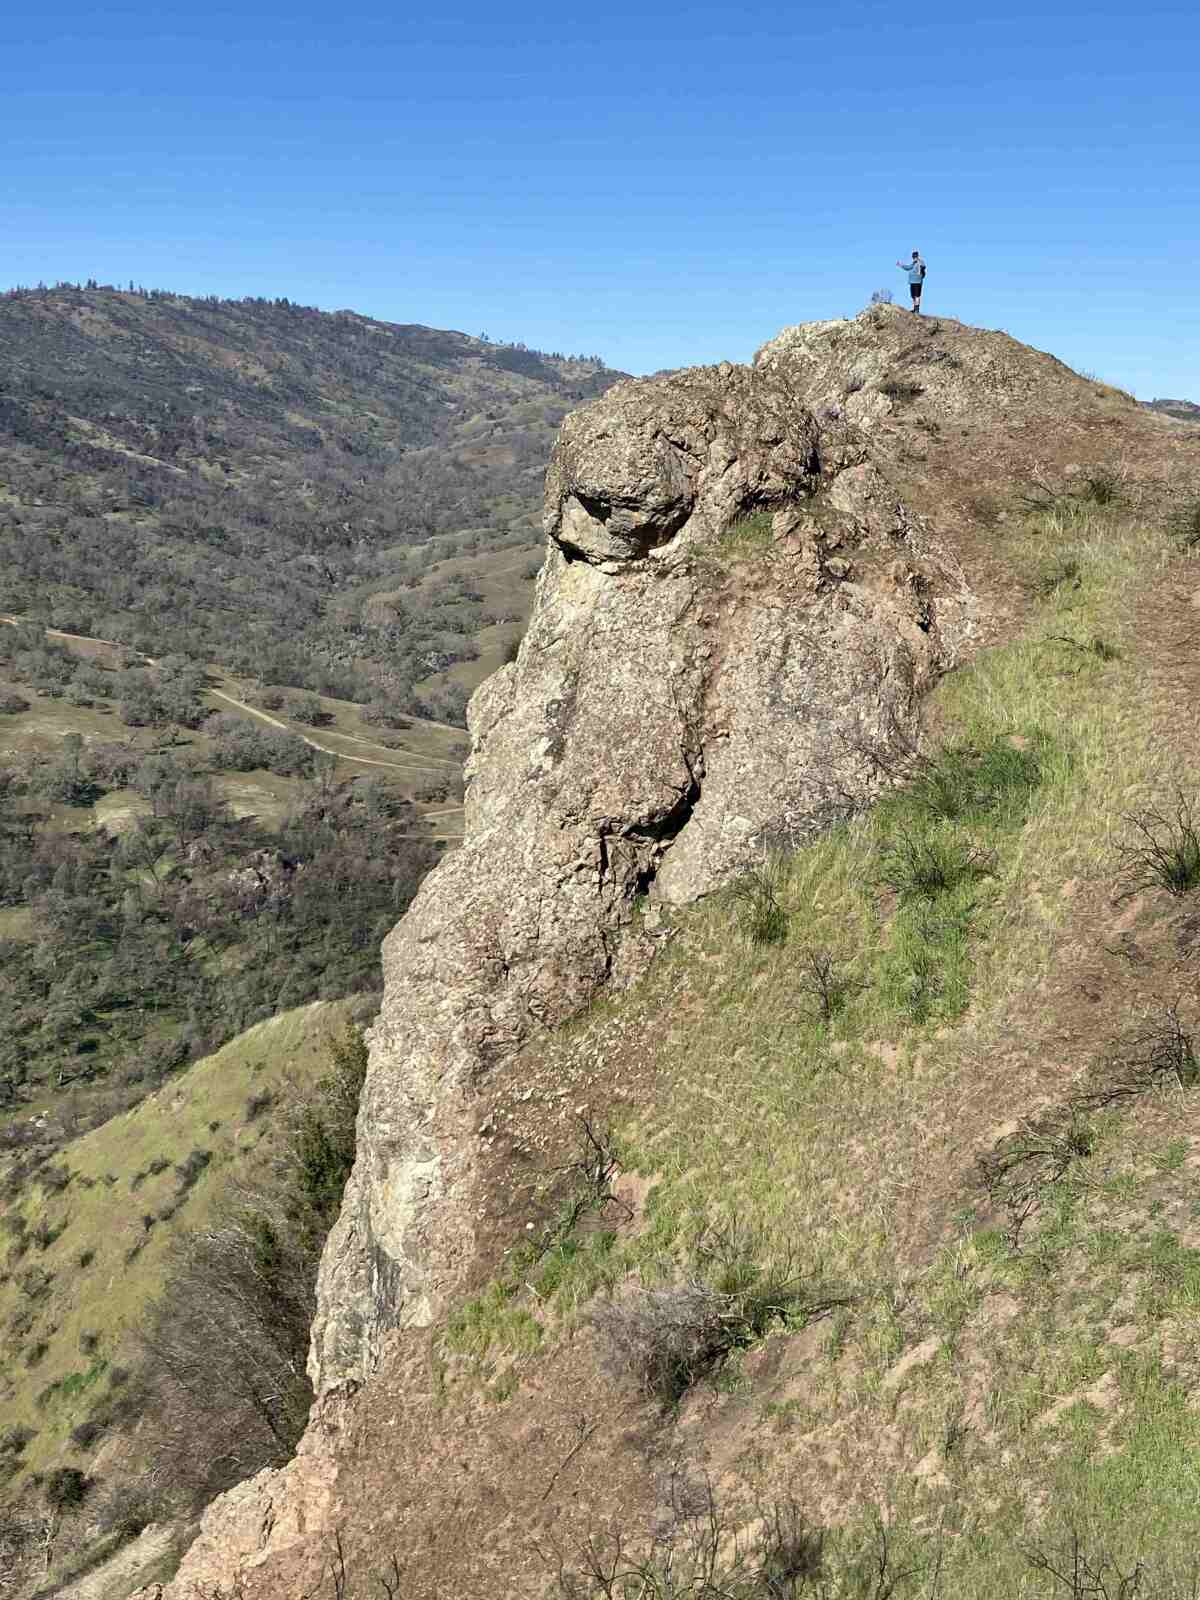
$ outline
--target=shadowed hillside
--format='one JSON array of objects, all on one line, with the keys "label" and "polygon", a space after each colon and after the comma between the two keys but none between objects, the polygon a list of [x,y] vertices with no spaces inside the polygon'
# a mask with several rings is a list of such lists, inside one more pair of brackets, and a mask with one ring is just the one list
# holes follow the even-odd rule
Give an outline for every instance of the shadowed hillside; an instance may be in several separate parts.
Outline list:
[{"label": "shadowed hillside", "polygon": [[336,1092],[344,1075],[355,1090],[353,1022],[370,1015],[371,1002],[356,999],[279,1013],[180,1074],[132,1111],[64,1144],[53,1162],[0,1154],[0,1343],[0,1590],[25,1595],[70,1572],[90,1571],[119,1549],[118,1575],[170,1570],[180,1535],[165,1522],[257,1466],[285,1461],[304,1423],[311,1395],[301,1366],[320,1238],[352,1137],[353,1097],[340,1115]]}]

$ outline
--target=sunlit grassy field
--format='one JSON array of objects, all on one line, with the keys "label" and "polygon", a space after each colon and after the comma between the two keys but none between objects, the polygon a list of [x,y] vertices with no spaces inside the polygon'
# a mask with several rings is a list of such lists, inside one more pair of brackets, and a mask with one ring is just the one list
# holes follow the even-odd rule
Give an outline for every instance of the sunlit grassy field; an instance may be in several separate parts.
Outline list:
[{"label": "sunlit grassy field", "polygon": [[245,1179],[268,1148],[275,1114],[297,1090],[306,1090],[327,1066],[329,1039],[343,1027],[356,1002],[312,1003],[258,1025],[171,1080],[137,1107],[68,1144],[50,1168],[31,1180],[13,1173],[13,1156],[0,1195],[0,1344],[4,1354],[0,1393],[1,1433],[22,1430],[28,1436],[20,1452],[0,1451],[11,1491],[19,1489],[22,1475],[89,1461],[97,1441],[81,1447],[71,1433],[91,1417],[111,1415],[118,1404],[134,1337],[150,1302],[162,1286],[166,1258],[179,1229],[202,1227],[234,1180]]}]

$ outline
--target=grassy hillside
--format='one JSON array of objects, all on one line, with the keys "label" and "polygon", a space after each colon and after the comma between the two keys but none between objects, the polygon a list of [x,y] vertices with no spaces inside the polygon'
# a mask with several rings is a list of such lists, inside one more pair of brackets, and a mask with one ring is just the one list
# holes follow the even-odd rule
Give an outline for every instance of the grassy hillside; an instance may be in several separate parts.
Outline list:
[{"label": "grassy hillside", "polygon": [[128,1431],[131,1420],[121,1400],[147,1307],[162,1287],[166,1256],[180,1229],[201,1229],[233,1182],[246,1180],[262,1160],[281,1108],[308,1088],[327,1063],[328,1041],[356,1011],[356,1002],[316,1003],[262,1022],[177,1077],[131,1111],[64,1145],[53,1164],[28,1174],[20,1160],[9,1158],[0,1177],[0,1220],[5,1252],[0,1282],[0,1334],[4,1355],[0,1394],[0,1462],[6,1499],[20,1493],[30,1475],[72,1465],[103,1476],[109,1430]]},{"label": "grassy hillside", "polygon": [[476,634],[505,647],[524,625],[527,585],[491,584],[493,571],[528,573],[537,563],[542,470],[557,423],[571,406],[602,391],[613,379],[598,359],[551,355],[446,332],[263,300],[198,300],[163,292],[62,285],[0,297],[0,348],[6,373],[0,396],[0,608],[76,633],[114,639],[152,656],[182,654],[270,682],[459,718],[463,683],[447,690],[446,669],[477,658]]},{"label": "grassy hillside", "polygon": [[[367,1446],[343,1458],[344,1536],[363,1594],[395,1555],[411,1594],[610,1596],[1193,1596],[1200,1377],[1200,1251],[1194,1173],[1200,1161],[1200,805],[1193,714],[1200,687],[1194,643],[1200,570],[1175,529],[1146,525],[1133,507],[1064,499],[1001,537],[1030,604],[1022,634],[946,679],[929,703],[929,750],[899,763],[897,788],[877,807],[696,909],[646,915],[667,946],[643,983],[527,1049],[500,1073],[479,1119],[490,1149],[490,1277],[369,1396],[373,1409],[406,1408],[386,1477]],[[431,1449],[454,1461],[453,1490],[430,1472],[414,1497],[390,1488]],[[465,1530],[485,1515],[493,1531],[484,1573]],[[598,1142],[580,1146],[583,1114]]]}]

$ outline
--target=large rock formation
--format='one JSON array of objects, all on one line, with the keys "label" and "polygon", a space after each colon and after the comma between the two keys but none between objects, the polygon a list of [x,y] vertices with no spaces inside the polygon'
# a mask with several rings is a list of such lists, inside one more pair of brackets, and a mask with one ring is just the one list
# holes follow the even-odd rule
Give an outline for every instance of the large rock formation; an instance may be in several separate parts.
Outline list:
[{"label": "large rock formation", "polygon": [[473,1237],[472,1092],[484,1073],[533,1029],[565,1018],[614,975],[635,970],[640,955],[624,936],[636,896],[681,903],[708,892],[777,844],[795,844],[869,794],[875,775],[870,750],[897,729],[912,732],[919,695],[954,657],[970,629],[971,603],[961,576],[873,464],[861,434],[805,406],[788,368],[721,366],[622,384],[564,424],[547,476],[547,556],[520,656],[481,687],[472,704],[466,844],[431,876],[384,948],[385,1004],[373,1034],[356,1173],[324,1260],[312,1371],[319,1385],[370,1373],[387,1328],[430,1321],[470,1258]]},{"label": "large rock formation", "polygon": [[[549,547],[521,654],[481,687],[472,704],[466,844],[434,873],[384,947],[385,993],[360,1120],[360,1159],[324,1259],[311,1367],[319,1386],[370,1374],[388,1328],[429,1322],[471,1258],[474,1214],[472,1093],[483,1075],[536,1028],[561,1021],[611,978],[637,970],[640,950],[625,934],[638,895],[680,904],[712,890],[775,845],[794,844],[869,795],[877,774],[870,751],[893,733],[912,734],[920,693],[1019,599],[996,533],[1023,486],[1057,487],[1115,466],[1151,489],[1179,429],[1007,337],[879,306],[852,320],[788,328],[759,352],[752,367],[728,364],[622,383],[565,421],[547,475],[545,524]],[[770,522],[745,539],[737,525],[752,513]],[[988,593],[990,617],[980,617],[970,589]]]},{"label": "large rock formation", "polygon": [[[576,1012],[601,986],[636,975],[652,948],[631,915],[639,896],[680,904],[720,886],[774,845],[799,842],[872,792],[880,743],[915,732],[920,695],[942,671],[1003,629],[1025,601],[1004,551],[1004,526],[1025,491],[1051,494],[1113,469],[1149,498],[1197,475],[1192,433],[1003,336],[880,306],[853,320],[787,329],[747,367],[724,365],[621,384],[565,422],[546,479],[548,552],[520,657],[481,687],[472,704],[466,843],[434,872],[384,948],[385,992],[359,1121],[359,1159],[322,1266],[311,1370],[321,1389],[372,1376],[393,1329],[435,1320],[471,1268],[478,1225],[492,1204],[478,1177],[480,1090],[531,1034]],[[246,1594],[287,1594],[321,1534],[320,1485],[334,1481],[340,1445],[328,1433],[333,1394],[319,1404],[303,1455],[283,1475],[264,1475],[213,1508],[171,1594],[191,1600],[197,1583],[257,1572]],[[372,1395],[386,1395],[380,1428],[403,1427],[405,1350],[401,1347],[357,1406],[365,1429]]]}]

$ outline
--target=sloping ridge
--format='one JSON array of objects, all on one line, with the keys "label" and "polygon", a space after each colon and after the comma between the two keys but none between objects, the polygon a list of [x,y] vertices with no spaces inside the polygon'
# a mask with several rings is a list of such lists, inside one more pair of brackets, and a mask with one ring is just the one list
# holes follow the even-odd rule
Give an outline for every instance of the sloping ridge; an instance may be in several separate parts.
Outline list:
[{"label": "sloping ridge", "polygon": [[434,1322],[470,1274],[489,1198],[479,1176],[481,1086],[532,1034],[573,1016],[601,990],[642,972],[655,947],[632,916],[638,896],[680,905],[717,889],[773,845],[797,845],[875,794],[888,743],[916,738],[921,697],[940,675],[1013,626],[1025,602],[1000,549],[1005,506],[1024,485],[1051,493],[1099,473],[1126,473],[1150,500],[1197,481],[1200,464],[1185,432],[1005,336],[878,306],[852,320],[787,329],[747,367],[728,364],[623,383],[564,423],[546,478],[547,557],[520,657],[482,685],[471,705],[465,846],[437,867],[384,947],[385,995],[360,1114],[358,1162],[323,1262],[310,1366],[324,1397],[292,1475],[243,1486],[214,1507],[171,1595],[215,1571],[271,1572],[272,1552],[313,1536],[303,1508],[313,1496],[327,1502],[336,1475],[338,1419],[357,1386],[383,1374],[398,1329]]}]

